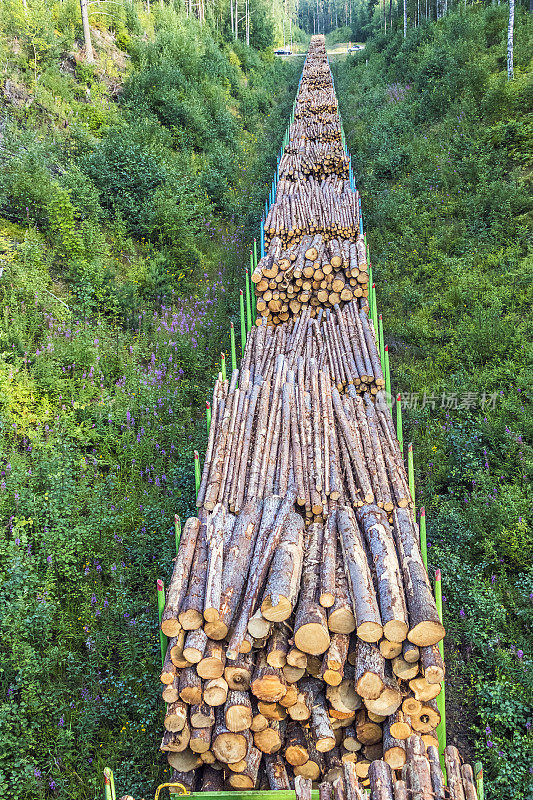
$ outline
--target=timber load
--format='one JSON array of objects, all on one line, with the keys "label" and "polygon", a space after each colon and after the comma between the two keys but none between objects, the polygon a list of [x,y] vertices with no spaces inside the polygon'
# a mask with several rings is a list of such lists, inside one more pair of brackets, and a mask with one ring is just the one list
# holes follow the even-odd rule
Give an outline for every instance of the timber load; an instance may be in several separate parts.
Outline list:
[{"label": "timber load", "polygon": [[[445,750],[444,756],[448,781],[444,777],[437,748],[433,745],[426,746],[419,737],[412,736],[405,741],[406,760],[401,770],[395,771],[385,760],[377,759],[370,763],[366,779],[361,779],[353,761],[338,763],[328,771],[327,779],[318,783],[307,777],[298,775],[292,780],[286,770],[283,761],[278,754],[265,756],[257,771],[257,788],[261,790],[276,789],[281,790],[294,789],[297,800],[311,800],[311,790],[317,786],[320,800],[441,800],[477,800],[482,797],[478,793],[472,767],[461,761],[459,753],[455,747],[449,745]],[[173,771],[172,780],[185,786],[189,792],[211,791],[221,791],[225,788],[223,772],[208,765],[200,774]],[[128,796],[120,800],[134,800]],[[368,787],[370,795],[365,792]]]},{"label": "timber load", "polygon": [[316,316],[320,308],[330,309],[358,298],[367,298],[369,278],[365,244],[361,236],[357,234],[353,241],[343,237],[330,239],[327,244],[322,234],[305,236],[297,243],[284,248],[280,237],[273,238],[268,254],[261,259],[252,275],[256,297],[256,308],[259,318],[264,317],[269,324],[276,325],[298,315],[308,308],[312,317]]},{"label": "timber load", "polygon": [[265,253],[253,273],[258,314],[274,325],[287,321],[309,305],[314,317],[319,307],[331,308],[368,295],[368,269],[365,244],[360,234],[359,193],[351,186],[349,160],[342,142],[342,131],[331,74],[325,53],[318,48],[307,57],[296,102],[294,120],[289,129],[289,140],[279,165],[279,177],[274,200],[264,222]]},{"label": "timber load", "polygon": [[[276,229],[255,275],[257,296],[266,302],[248,336],[240,368],[227,379],[220,374],[215,384],[207,448],[197,499],[197,514],[186,521],[168,589],[161,627],[169,642],[161,674],[166,712],[161,746],[180,783],[203,790],[271,788],[294,788],[309,800],[310,785],[319,783],[322,800],[362,797],[360,788],[369,786],[375,800],[440,796],[437,729],[441,719],[437,701],[446,671],[438,644],[445,635],[422,558],[420,539],[403,459],[387,401],[376,337],[365,296],[366,253],[358,232],[357,203],[353,203],[353,225],[336,225],[323,184],[346,188],[350,183],[331,174],[321,183],[311,173],[301,180],[285,180],[284,187],[305,185],[322,198],[323,230],[312,230],[308,209],[302,216],[301,230]],[[337,108],[322,37],[313,37],[301,84],[306,108],[329,114]],[[332,269],[323,273],[355,289],[349,298],[338,285],[328,284],[327,298],[295,282],[319,279],[315,272],[327,263]],[[287,314],[274,291],[298,294]],[[450,756],[450,769],[462,779],[464,768]],[[258,288],[267,279],[279,288]]]}]

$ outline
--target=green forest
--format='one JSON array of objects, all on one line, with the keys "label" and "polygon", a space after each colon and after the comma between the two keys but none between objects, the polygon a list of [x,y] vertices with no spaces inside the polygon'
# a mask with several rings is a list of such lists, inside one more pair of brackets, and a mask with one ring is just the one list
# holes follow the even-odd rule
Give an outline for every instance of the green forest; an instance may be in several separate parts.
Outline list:
[{"label": "green forest", "polygon": [[361,196],[379,308],[391,357],[393,390],[403,395],[405,437],[414,444],[417,500],[427,511],[430,570],[442,568],[446,630],[448,736],[484,765],[487,800],[533,798],[533,583],[531,362],[533,114],[533,21],[527,6],[516,6],[512,81],[507,58],[509,4],[400,5],[330,0],[312,5],[251,0],[250,7],[123,0],[88,3],[93,60],[89,59],[78,0],[3,0],[0,6],[0,480],[0,795],[8,800],[101,798],[103,767],[112,767],[117,785],[135,797],[149,797],[170,772],[159,752],[162,713],[156,579],[167,579],[175,550],[174,513],[185,519],[195,508],[193,451],[206,452],[205,408],[223,353],[228,353],[230,321],[238,325],[240,293],[302,68],[300,56],[281,60],[272,51],[290,38],[303,53],[314,31],[326,32],[329,44],[364,41],[364,51],[330,58],[347,140]]}]

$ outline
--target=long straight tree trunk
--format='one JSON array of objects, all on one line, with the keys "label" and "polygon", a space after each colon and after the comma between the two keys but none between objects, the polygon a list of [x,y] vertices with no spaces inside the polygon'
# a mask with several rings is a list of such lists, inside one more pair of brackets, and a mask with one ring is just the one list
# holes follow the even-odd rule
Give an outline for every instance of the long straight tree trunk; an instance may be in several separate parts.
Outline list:
[{"label": "long straight tree trunk", "polygon": [[514,73],[513,59],[514,51],[513,53],[514,43],[514,18],[515,4],[514,0],[509,0],[509,17],[507,43],[507,68],[508,80],[513,79]]},{"label": "long straight tree trunk", "polygon": [[403,23],[404,21],[403,28],[403,37],[406,38],[407,32],[407,0],[403,0]]},{"label": "long straight tree trunk", "polygon": [[88,0],[80,0],[80,4],[82,20],[84,39],[87,62],[92,63],[94,62],[94,56],[91,39],[88,12]]}]

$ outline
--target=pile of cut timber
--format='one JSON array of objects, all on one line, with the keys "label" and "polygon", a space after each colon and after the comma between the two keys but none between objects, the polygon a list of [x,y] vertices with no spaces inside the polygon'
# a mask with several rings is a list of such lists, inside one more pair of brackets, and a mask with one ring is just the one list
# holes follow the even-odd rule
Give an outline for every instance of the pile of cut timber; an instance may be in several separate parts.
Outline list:
[{"label": "pile of cut timber", "polygon": [[[286,494],[292,474],[298,505],[305,507],[306,518],[322,521],[336,501],[350,501],[355,507],[375,502],[390,515],[396,506],[403,510],[412,504],[401,453],[388,407],[381,389],[383,381],[379,360],[366,315],[354,312],[353,319],[361,325],[351,324],[348,306],[342,312],[337,308],[337,319],[324,317],[322,326],[307,315],[299,316],[297,325],[285,324],[272,329],[264,325],[254,328],[248,340],[241,370],[235,370],[230,381],[216,380],[212,403],[212,419],[197,506],[211,512],[218,502],[237,514],[249,500],[261,500],[272,494]],[[365,329],[370,347],[366,348]]]},{"label": "pile of cut timber", "polygon": [[[369,786],[374,772],[404,769],[409,792],[416,783],[417,769],[409,763],[436,746],[440,714],[436,703],[445,673],[438,645],[444,634],[423,561],[403,459],[383,390],[384,381],[374,333],[365,299],[341,303],[341,297],[323,299],[317,294],[292,309],[295,318],[259,318],[248,339],[240,370],[215,385],[207,450],[197,502],[198,514],[186,522],[168,590],[161,628],[170,639],[161,678],[166,709],[162,747],[174,769],[205,789],[227,785],[237,789],[294,786],[296,777],[331,783],[345,773]],[[292,258],[279,236],[271,242],[268,279],[294,274],[322,256],[335,271],[356,269],[365,274],[363,240],[304,233],[301,238],[304,259]],[[322,91],[327,76],[323,37],[314,38],[305,67],[313,81],[303,83],[308,108],[313,90],[321,93],[316,103],[323,113],[332,113],[334,94]]]},{"label": "pile of cut timber", "polygon": [[308,307],[313,318],[317,315],[319,308],[331,308],[355,299],[368,296],[368,268],[365,245],[362,237],[358,234],[354,241],[344,238],[333,238],[326,242],[322,234],[306,235],[297,243],[284,248],[279,237],[274,238],[267,254],[259,262],[252,275],[257,299],[256,307],[260,317],[275,325],[288,320]]},{"label": "pile of cut timber", "polygon": [[[327,240],[337,237],[354,239],[359,228],[357,192],[352,189],[348,180],[328,173],[328,177],[318,181],[311,174],[306,181],[295,182],[280,178],[277,189],[275,201],[269,211],[264,224],[266,249],[271,243],[273,238],[279,237],[284,247],[298,243],[306,233],[321,233]],[[325,164],[320,165],[325,169]]]},{"label": "pile of cut timber", "polygon": [[[368,770],[368,779],[360,780],[353,762],[337,763],[330,768],[327,779],[318,784],[319,800],[366,800],[365,786],[370,789],[370,800],[479,800],[471,765],[462,763],[456,747],[448,746],[445,751],[446,781],[441,766],[437,748],[432,745],[426,747],[419,737],[411,736],[406,742],[406,760],[401,770],[396,774],[387,762],[379,759],[372,762]],[[291,780],[280,755],[266,755],[258,768],[256,784],[258,789],[295,789],[296,800],[311,800],[311,792],[316,784],[309,778],[299,775]],[[193,772],[173,772],[172,780],[182,783],[189,791],[223,791],[225,787],[223,773],[210,766],[204,769],[200,778]],[[134,800],[127,795],[120,800]]]},{"label": "pile of cut timber", "polygon": [[368,270],[365,245],[360,233],[358,190],[352,189],[349,179],[349,160],[342,144],[341,127],[329,64],[324,51],[317,45],[306,59],[295,109],[295,118],[289,129],[289,142],[280,162],[278,183],[275,198],[264,223],[265,255],[258,264],[253,275],[259,315],[273,324],[279,324],[300,313],[303,308],[310,306],[312,316],[316,315],[318,307],[330,308],[368,294]]}]

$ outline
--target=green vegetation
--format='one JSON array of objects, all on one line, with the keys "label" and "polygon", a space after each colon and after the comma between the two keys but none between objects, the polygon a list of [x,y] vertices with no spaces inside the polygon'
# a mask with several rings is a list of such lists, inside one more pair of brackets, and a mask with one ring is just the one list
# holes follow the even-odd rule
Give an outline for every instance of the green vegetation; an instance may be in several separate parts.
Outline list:
[{"label": "green vegetation", "polygon": [[518,16],[515,43],[515,81],[507,82],[505,68],[506,6],[459,10],[439,22],[411,30],[405,41],[400,34],[370,40],[364,53],[337,62],[334,75],[347,135],[359,181],[380,307],[391,354],[394,388],[403,394],[408,440],[414,441],[419,505],[426,504],[431,568],[442,567],[448,647],[447,697],[449,736],[464,745],[469,739],[485,768],[487,798],[530,798],[532,794],[533,714],[533,598],[531,490],[531,296],[533,261],[530,248],[532,227],[531,185],[533,170],[531,135],[533,27],[525,13]]},{"label": "green vegetation", "polygon": [[0,796],[16,800],[53,797],[86,799],[101,796],[102,768],[108,763],[115,771],[118,786],[140,798],[169,774],[159,753],[162,704],[157,688],[159,658],[155,580],[168,577],[174,547],[173,514],[187,515],[193,508],[193,447],[205,447],[204,406],[212,388],[218,355],[228,344],[229,315],[238,313],[238,290],[296,88],[300,63],[283,64],[265,52],[223,38],[212,24],[202,25],[171,7],[154,3],[150,15],[140,3],[102,3],[109,16],[94,17],[92,34],[96,64],[85,63],[78,2],[6,1],[0,4],[0,54],[4,80],[0,93],[0,488]]},{"label": "green vegetation", "polygon": [[[0,316],[0,772],[0,796],[16,800],[100,797],[102,766],[113,766],[119,786],[139,797],[168,775],[159,754],[161,702],[156,688],[159,657],[154,580],[168,576],[174,545],[172,514],[192,511],[192,451],[205,445],[204,408],[238,292],[302,63],[274,61],[269,48],[282,37],[279,13],[260,3],[254,6],[251,48],[233,39],[226,10],[217,4],[204,26],[172,5],[111,2],[90,6],[95,65],[85,62],[77,0],[4,0],[0,5]],[[488,799],[531,797],[533,538],[531,522],[531,431],[528,321],[531,305],[531,69],[531,20],[517,13],[514,82],[505,76],[506,6],[455,11],[438,23],[370,40],[364,53],[337,62],[336,83],[360,187],[396,388],[404,394],[407,434],[415,444],[418,499],[427,508],[431,566],[443,568],[448,648],[449,736],[472,741],[486,771]],[[354,40],[380,28],[376,7],[369,4],[330,40]],[[324,6],[332,28],[343,20]]]}]

